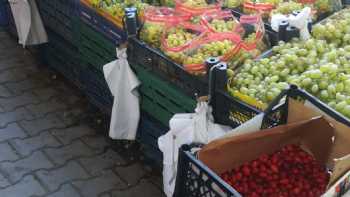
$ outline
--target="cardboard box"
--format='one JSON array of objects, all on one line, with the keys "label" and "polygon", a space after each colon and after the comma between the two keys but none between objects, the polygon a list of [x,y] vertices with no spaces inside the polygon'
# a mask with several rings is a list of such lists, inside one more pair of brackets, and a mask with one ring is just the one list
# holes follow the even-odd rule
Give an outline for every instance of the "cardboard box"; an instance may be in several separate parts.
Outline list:
[{"label": "cardboard box", "polygon": [[[300,144],[302,148],[314,156],[320,162],[324,163],[327,167],[333,171],[328,185],[328,189],[323,196],[333,196],[339,195],[335,191],[339,184],[343,184],[348,180],[350,167],[350,128],[342,124],[327,116],[321,117],[322,113],[311,107],[290,99],[288,118],[288,124],[269,129],[230,137],[223,139],[219,139],[212,142],[205,146],[198,154],[199,159],[211,169],[218,174],[225,172],[239,166],[244,163],[254,160],[264,153],[269,154],[278,150],[288,144]],[[347,189],[347,183],[343,188]]]}]

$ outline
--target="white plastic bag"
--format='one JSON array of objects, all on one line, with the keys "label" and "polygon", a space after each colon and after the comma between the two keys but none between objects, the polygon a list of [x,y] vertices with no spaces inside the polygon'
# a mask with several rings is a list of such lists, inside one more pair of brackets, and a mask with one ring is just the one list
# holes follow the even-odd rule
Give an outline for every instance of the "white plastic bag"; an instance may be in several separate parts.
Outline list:
[{"label": "white plastic bag", "polygon": [[173,116],[169,123],[170,127],[170,131],[166,134],[162,136],[158,139],[158,144],[160,149],[163,153],[163,179],[164,191],[167,196],[170,197],[172,196],[174,191],[176,179],[176,174],[178,158],[178,151],[180,147],[184,144],[188,144],[196,142],[205,144],[224,135],[228,131],[233,129],[229,127],[216,124],[213,122],[213,118],[211,113],[211,109],[206,102],[199,102],[195,110],[195,113],[189,114],[177,114]]},{"label": "white plastic bag", "polygon": [[112,139],[117,139],[134,140],[137,132],[138,124],[140,118],[139,95],[137,89],[140,83],[136,76],[131,69],[128,63],[127,59],[126,48],[122,49],[117,49],[117,53],[118,59],[108,64],[103,67],[104,75],[112,94],[114,97],[111,119],[109,135]]},{"label": "white plastic bag", "polygon": [[299,29],[300,31],[300,37],[302,40],[306,40],[310,38],[311,37],[310,33],[308,29],[308,21],[311,17],[311,8],[307,7],[305,7],[297,16],[291,15],[288,16],[280,14],[276,14],[272,16],[271,21],[271,26],[274,31],[278,32],[279,28],[279,25],[281,21],[288,21],[290,25]]},{"label": "white plastic bag", "polygon": [[8,0],[10,4],[16,27],[20,44],[24,46],[31,45],[35,45],[45,43],[48,41],[47,35],[39,13],[35,0]]}]

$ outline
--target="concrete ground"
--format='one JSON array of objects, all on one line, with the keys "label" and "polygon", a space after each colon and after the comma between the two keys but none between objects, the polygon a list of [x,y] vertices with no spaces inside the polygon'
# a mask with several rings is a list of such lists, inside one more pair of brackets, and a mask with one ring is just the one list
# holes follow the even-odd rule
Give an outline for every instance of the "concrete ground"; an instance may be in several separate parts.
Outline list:
[{"label": "concrete ground", "polygon": [[59,80],[52,80],[48,71],[45,67],[39,67],[34,57],[20,46],[4,32],[0,32],[0,197],[29,197],[33,196],[62,197],[156,197],[163,196],[161,190],[160,177],[146,168],[140,161],[131,159],[115,149],[115,142],[111,142],[101,130],[90,126],[88,118],[87,104],[79,94],[77,90]]}]

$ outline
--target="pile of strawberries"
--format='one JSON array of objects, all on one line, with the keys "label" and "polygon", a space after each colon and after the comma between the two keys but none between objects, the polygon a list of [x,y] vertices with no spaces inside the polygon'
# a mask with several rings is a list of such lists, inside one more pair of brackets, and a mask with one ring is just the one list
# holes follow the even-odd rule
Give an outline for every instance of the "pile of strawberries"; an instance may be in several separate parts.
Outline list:
[{"label": "pile of strawberries", "polygon": [[270,155],[262,155],[257,159],[242,165],[228,172],[223,173],[220,177],[224,180],[240,193],[243,197],[260,197],[264,196],[269,197],[319,197],[325,192],[329,179],[329,174],[325,166],[319,163],[309,154],[296,145],[287,145],[280,150]]}]

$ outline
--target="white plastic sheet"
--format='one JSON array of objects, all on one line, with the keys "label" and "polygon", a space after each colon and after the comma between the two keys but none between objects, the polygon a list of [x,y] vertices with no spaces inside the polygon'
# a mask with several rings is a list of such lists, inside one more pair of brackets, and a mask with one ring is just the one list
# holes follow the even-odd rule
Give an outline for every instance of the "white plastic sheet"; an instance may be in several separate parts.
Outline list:
[{"label": "white plastic sheet", "polygon": [[116,139],[135,140],[139,121],[140,117],[139,96],[137,89],[140,83],[136,76],[131,69],[128,63],[127,59],[126,48],[122,49],[117,49],[117,55],[118,59],[108,64],[103,67],[104,73],[105,78],[112,93],[114,97],[114,101],[112,111],[110,127],[109,135],[112,139]]},{"label": "white plastic sheet", "polygon": [[205,144],[224,135],[228,131],[233,129],[229,127],[216,124],[213,122],[213,118],[211,114],[211,109],[206,102],[198,102],[196,110],[195,108],[195,113],[187,114],[177,114],[173,116],[169,123],[170,127],[170,131],[166,134],[162,136],[158,139],[158,144],[160,149],[163,153],[163,179],[164,191],[168,197],[172,196],[174,191],[176,179],[176,174],[178,158],[178,151],[180,147],[184,144],[188,144],[196,142]]},{"label": "white plastic sheet", "polygon": [[16,26],[17,31],[19,40],[19,43],[23,45],[23,46],[32,45],[42,44],[48,42],[47,35],[43,24],[35,1],[33,0],[7,0],[9,1]]}]

